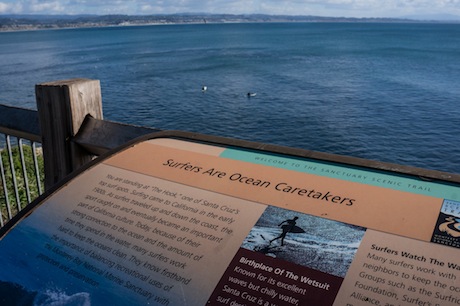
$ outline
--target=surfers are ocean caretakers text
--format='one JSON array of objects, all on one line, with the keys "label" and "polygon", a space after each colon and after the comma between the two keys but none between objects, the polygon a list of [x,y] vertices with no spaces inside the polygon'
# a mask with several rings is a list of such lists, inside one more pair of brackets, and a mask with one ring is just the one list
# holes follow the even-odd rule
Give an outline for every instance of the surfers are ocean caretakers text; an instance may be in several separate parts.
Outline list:
[{"label": "surfers are ocean caretakers text", "polygon": [[261,188],[269,188],[271,185],[276,191],[303,196],[313,199],[331,203],[342,204],[348,206],[352,206],[356,200],[351,198],[335,195],[329,191],[324,192],[313,189],[307,189],[305,188],[292,186],[285,182],[280,182],[275,184],[269,181],[257,178],[250,177],[240,173],[235,173],[229,174],[223,171],[221,171],[215,168],[211,168],[206,170],[203,167],[195,166],[189,162],[178,162],[173,159],[169,159],[161,165],[198,174],[207,175],[219,179],[225,178],[233,182],[250,185]]}]

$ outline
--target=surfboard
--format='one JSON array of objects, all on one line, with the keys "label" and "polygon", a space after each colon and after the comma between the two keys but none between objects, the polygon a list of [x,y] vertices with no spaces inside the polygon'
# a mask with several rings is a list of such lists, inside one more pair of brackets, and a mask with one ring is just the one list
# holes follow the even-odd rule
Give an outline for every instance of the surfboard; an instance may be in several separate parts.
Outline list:
[{"label": "surfboard", "polygon": [[[305,229],[304,231],[301,227],[294,225],[296,226],[292,226],[292,227],[289,231],[289,232],[296,233],[305,233]],[[289,227],[291,227],[291,225],[285,224],[280,227],[283,229],[283,230]]]}]

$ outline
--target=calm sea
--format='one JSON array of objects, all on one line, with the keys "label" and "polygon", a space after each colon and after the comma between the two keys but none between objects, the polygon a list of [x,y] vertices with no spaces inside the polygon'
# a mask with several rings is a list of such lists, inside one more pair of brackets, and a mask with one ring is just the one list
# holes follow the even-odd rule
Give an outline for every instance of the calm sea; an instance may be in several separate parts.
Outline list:
[{"label": "calm sea", "polygon": [[[0,103],[35,109],[34,85],[41,82],[80,77],[101,80],[105,119],[157,128],[191,131],[346,155],[450,172],[460,173],[460,24],[431,24],[281,23],[277,24],[218,24],[146,26],[0,33]],[[247,98],[248,91],[258,93],[255,97]],[[207,92],[202,92],[202,86],[207,86]]]}]

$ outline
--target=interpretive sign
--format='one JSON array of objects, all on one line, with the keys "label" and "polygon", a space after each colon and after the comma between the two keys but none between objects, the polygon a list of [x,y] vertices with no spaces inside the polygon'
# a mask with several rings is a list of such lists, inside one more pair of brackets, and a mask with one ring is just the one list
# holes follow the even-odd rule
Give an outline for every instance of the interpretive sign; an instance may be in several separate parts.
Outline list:
[{"label": "interpretive sign", "polygon": [[422,181],[414,177],[296,156],[246,148],[232,144],[206,142],[206,136],[198,142],[182,137],[152,137],[132,144],[96,162],[36,203],[34,207],[1,238],[0,245],[0,305],[261,305],[266,306],[299,305],[421,305],[430,306],[460,305],[460,187],[454,183]]}]

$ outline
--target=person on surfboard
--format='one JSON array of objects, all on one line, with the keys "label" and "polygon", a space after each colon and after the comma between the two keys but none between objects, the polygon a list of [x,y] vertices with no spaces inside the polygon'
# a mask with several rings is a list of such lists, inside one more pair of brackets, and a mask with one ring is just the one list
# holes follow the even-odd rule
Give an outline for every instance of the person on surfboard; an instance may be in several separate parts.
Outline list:
[{"label": "person on surfboard", "polygon": [[[296,221],[298,218],[296,215],[293,219],[289,219],[285,220],[278,225],[279,226],[283,229],[282,230],[281,234],[277,237],[273,238],[270,242],[271,243],[276,240],[281,239],[281,245],[284,246],[284,240],[288,232],[290,232],[296,225]],[[285,224],[284,226],[282,225]]]}]

